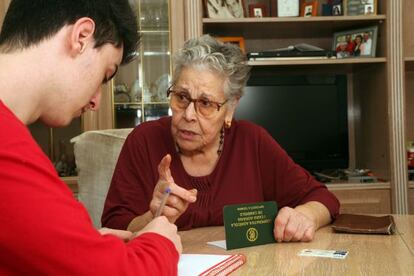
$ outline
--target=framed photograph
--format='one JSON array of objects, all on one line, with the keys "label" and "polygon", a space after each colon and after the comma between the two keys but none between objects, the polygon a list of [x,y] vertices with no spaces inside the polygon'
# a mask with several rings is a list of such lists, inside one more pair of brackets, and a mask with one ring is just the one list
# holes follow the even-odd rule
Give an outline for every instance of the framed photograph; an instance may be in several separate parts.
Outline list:
[{"label": "framed photograph", "polygon": [[318,12],[318,3],[317,1],[313,1],[307,2],[304,1],[302,4],[300,16],[305,17],[317,16]]},{"label": "framed photograph", "polygon": [[[246,16],[251,17],[270,17],[271,15],[271,0],[244,0],[246,15]],[[262,16],[259,16],[261,12]]]},{"label": "framed photograph", "polygon": [[244,0],[204,0],[204,7],[207,18],[244,18],[245,16],[244,4]]},{"label": "framed photograph", "polygon": [[243,37],[217,37],[215,38],[223,42],[230,43],[234,44],[240,47],[243,52],[245,52],[245,42]]},{"label": "framed photograph", "polygon": [[345,14],[349,16],[362,15],[376,15],[377,13],[377,0],[345,0],[345,7],[346,9]]},{"label": "framed photograph", "polygon": [[331,5],[332,7],[331,15],[334,16],[340,16],[344,15],[343,2],[342,0],[333,0]]},{"label": "framed photograph", "polygon": [[249,17],[259,17],[257,18],[264,17],[269,17],[266,5],[262,4],[249,4],[248,9],[249,7]]},{"label": "framed photograph", "polygon": [[332,50],[336,52],[336,58],[347,58],[352,57],[356,58],[361,57],[376,57],[376,45],[377,41],[378,25],[370,27],[334,33],[333,43]]}]

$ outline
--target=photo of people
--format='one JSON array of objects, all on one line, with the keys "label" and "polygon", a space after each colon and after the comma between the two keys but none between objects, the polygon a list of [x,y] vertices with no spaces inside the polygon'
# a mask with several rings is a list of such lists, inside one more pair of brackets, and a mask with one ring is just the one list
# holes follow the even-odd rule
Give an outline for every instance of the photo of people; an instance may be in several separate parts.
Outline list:
[{"label": "photo of people", "polygon": [[370,28],[346,32],[336,33],[334,39],[333,49],[336,53],[336,58],[361,57],[375,57],[375,54],[377,27],[372,27]]},{"label": "photo of people", "polygon": [[257,17],[263,17],[262,9],[260,8],[254,8],[254,16]]},{"label": "photo of people", "polygon": [[205,0],[205,4],[207,9],[207,14],[209,18],[243,18],[244,16],[243,0]]},{"label": "photo of people", "polygon": [[371,3],[370,5],[365,5],[364,12],[365,15],[370,15],[374,13],[374,7]]},{"label": "photo of people", "polygon": [[332,15],[337,16],[342,15],[342,11],[341,4],[336,4],[338,5],[333,5],[332,8]]},{"label": "photo of people", "polygon": [[313,6],[311,5],[307,5],[306,7],[305,5],[304,16],[304,17],[308,17],[312,16],[312,12]]}]

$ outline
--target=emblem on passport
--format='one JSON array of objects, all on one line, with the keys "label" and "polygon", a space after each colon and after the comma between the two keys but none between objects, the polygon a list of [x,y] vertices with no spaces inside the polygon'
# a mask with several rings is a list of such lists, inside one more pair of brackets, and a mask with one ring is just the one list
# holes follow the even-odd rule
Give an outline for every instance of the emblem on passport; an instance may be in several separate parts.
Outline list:
[{"label": "emblem on passport", "polygon": [[223,211],[226,240],[226,246],[227,250],[276,242],[273,233],[274,223],[278,210],[276,202],[272,201],[268,201],[266,202],[261,202],[248,204],[228,205],[224,206]]}]

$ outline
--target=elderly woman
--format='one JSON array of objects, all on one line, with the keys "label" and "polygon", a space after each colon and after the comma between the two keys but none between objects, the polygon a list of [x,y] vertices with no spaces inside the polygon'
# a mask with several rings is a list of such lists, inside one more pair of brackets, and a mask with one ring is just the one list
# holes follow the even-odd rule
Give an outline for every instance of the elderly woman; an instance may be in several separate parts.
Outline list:
[{"label": "elderly woman", "polygon": [[161,203],[165,191],[168,186],[171,192],[162,213],[181,230],[204,226],[223,225],[223,205],[275,200],[281,208],[275,220],[274,234],[277,241],[309,241],[313,239],[315,231],[320,227],[327,224],[338,214],[339,204],[334,195],[302,168],[293,162],[286,153],[270,135],[262,128],[249,122],[233,120],[233,115],[240,99],[249,74],[245,56],[237,46],[230,44],[224,44],[207,35],[200,38],[189,40],[176,57],[172,84],[167,93],[172,111],[172,117],[166,117],[137,126],[127,138],[118,161],[106,201],[102,219],[103,226],[137,231],[151,221]]}]

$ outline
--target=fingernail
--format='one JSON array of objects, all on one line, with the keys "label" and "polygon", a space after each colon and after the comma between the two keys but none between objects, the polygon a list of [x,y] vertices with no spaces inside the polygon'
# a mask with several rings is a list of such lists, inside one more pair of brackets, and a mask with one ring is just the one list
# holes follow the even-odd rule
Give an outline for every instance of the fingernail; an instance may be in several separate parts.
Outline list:
[{"label": "fingernail", "polygon": [[195,202],[196,201],[196,197],[192,196],[190,196],[190,201]]}]

